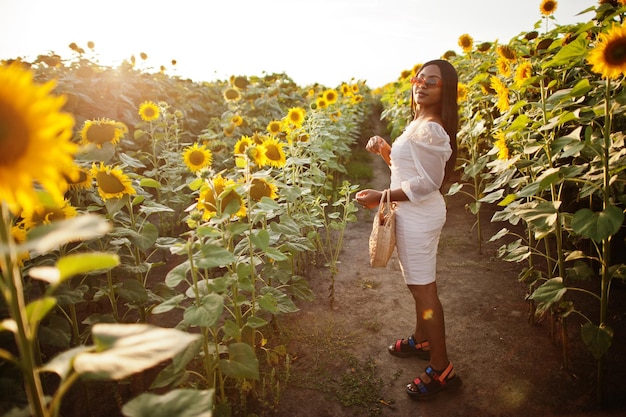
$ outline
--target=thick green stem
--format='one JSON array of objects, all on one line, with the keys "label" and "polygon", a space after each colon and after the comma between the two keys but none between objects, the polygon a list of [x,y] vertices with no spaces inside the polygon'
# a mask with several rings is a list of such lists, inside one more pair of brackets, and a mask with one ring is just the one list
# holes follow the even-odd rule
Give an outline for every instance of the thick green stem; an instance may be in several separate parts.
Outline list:
[{"label": "thick green stem", "polygon": [[[604,135],[603,161],[603,210],[606,210],[610,204],[610,176],[609,157],[611,144],[611,140],[610,136],[612,127],[612,119],[610,109],[610,80],[607,78],[605,92],[605,112]],[[610,247],[611,239],[610,236],[602,240],[602,254],[600,308],[600,321],[599,325],[602,326],[607,323],[610,280],[609,270],[610,262]],[[602,402],[603,396],[602,386],[604,379],[604,354],[597,360],[597,383],[596,398],[598,403]]]},{"label": "thick green stem", "polygon": [[29,403],[31,415],[38,417],[49,417],[45,404],[44,394],[37,367],[37,359],[35,355],[35,339],[36,329],[31,328],[26,313],[26,303],[23,290],[21,273],[17,260],[17,255],[10,234],[10,216],[7,204],[1,203],[2,221],[0,221],[0,242],[8,247],[9,251],[0,262],[1,276],[1,290],[11,318],[15,323],[16,330],[14,334],[19,354],[19,363],[24,379],[25,388]]}]

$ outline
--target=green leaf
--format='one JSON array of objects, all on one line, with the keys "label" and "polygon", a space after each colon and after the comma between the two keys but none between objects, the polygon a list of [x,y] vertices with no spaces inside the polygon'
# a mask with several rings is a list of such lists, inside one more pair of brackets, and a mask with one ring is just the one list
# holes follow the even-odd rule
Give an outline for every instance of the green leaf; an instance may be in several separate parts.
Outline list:
[{"label": "green leaf", "polygon": [[562,278],[556,277],[547,281],[535,290],[528,298],[538,303],[537,314],[540,314],[547,310],[553,304],[561,300],[567,289],[564,285]]},{"label": "green leaf", "polygon": [[566,268],[566,272],[569,279],[581,281],[583,280],[587,280],[595,275],[595,273],[591,267],[585,262],[581,261],[576,261],[573,267],[569,268]]},{"label": "green leaf", "polygon": [[146,222],[139,233],[132,231],[127,231],[126,235],[133,244],[143,251],[147,250],[155,244],[159,236],[159,232],[156,226],[152,223]]},{"label": "green leaf", "polygon": [[224,306],[224,298],[218,294],[208,294],[202,297],[201,305],[193,304],[186,309],[184,313],[184,322],[191,326],[196,326],[210,328],[216,325],[221,317]]},{"label": "green leaf", "polygon": [[236,261],[235,256],[229,251],[221,246],[210,244],[203,246],[201,256],[196,262],[196,267],[203,269],[207,269],[226,266]]},{"label": "green leaf", "polygon": [[92,326],[92,336],[95,343],[95,351],[79,353],[74,360],[74,367],[78,374],[85,374],[97,378],[119,380],[152,367],[174,356],[200,337],[200,335],[196,335],[174,329],[167,329],[145,324],[106,324],[100,323]]},{"label": "green leaf", "polygon": [[259,249],[264,251],[268,248],[269,244],[270,236],[267,230],[263,229],[255,231],[250,235],[250,239],[254,246],[255,246]]},{"label": "green leaf", "polygon": [[63,380],[69,375],[73,368],[72,364],[75,356],[90,349],[90,346],[81,345],[77,347],[64,351],[52,358],[49,362],[42,366],[42,371],[57,373]]},{"label": "green leaf", "polygon": [[125,417],[211,417],[212,415],[214,390],[175,389],[162,395],[148,393],[144,393],[131,400],[123,406],[122,412]]},{"label": "green leaf", "polygon": [[271,294],[272,303],[276,302],[276,305],[280,313],[292,313],[298,311],[298,309],[291,298],[286,294],[282,292],[277,288],[267,286],[261,289],[262,298],[267,295]]},{"label": "green leaf", "polygon": [[278,262],[285,261],[289,259],[289,257],[285,254],[279,250],[275,248],[268,247],[265,252],[266,256],[269,258],[274,260]]},{"label": "green leaf", "polygon": [[111,230],[111,225],[101,216],[90,214],[86,214],[71,218],[36,227],[28,235],[28,239],[27,243],[21,246],[20,249],[42,253],[46,253],[70,242],[89,240],[103,236]]},{"label": "green leaf", "polygon": [[450,186],[446,195],[454,195],[459,192],[463,188],[463,184],[457,183],[455,183]]},{"label": "green leaf", "polygon": [[96,271],[105,271],[113,268],[119,265],[120,261],[118,254],[113,254],[98,252],[77,254],[64,256],[59,259],[54,267],[47,266],[35,267],[31,268],[28,272],[31,277],[45,281],[54,286],[55,286],[68,279],[80,274],[85,274]]},{"label": "green leaf", "polygon": [[233,339],[239,339],[241,335],[241,330],[238,326],[234,321],[229,319],[225,321],[223,326],[224,334],[229,337]]},{"label": "green leaf", "polygon": [[47,296],[49,297],[44,297],[31,302],[26,306],[26,314],[31,330],[35,330],[39,324],[39,323],[56,305],[56,299],[53,297]]},{"label": "green leaf", "polygon": [[120,152],[118,155],[121,161],[125,164],[131,167],[140,169],[142,168],[146,168],[146,165],[144,164],[138,159],[132,157],[126,153]]},{"label": "green leaf", "polygon": [[251,346],[245,343],[234,343],[228,346],[229,359],[221,359],[219,365],[220,368],[225,375],[230,377],[239,379],[246,378],[257,380],[259,379],[259,364],[254,351]]},{"label": "green leaf", "polygon": [[587,208],[579,210],[574,214],[572,221],[572,228],[575,233],[599,242],[615,234],[620,228],[624,220],[624,214],[622,210],[615,206],[611,205],[601,212],[594,212]]},{"label": "green leaf", "polygon": [[144,188],[154,188],[158,189],[161,188],[161,184],[157,181],[151,178],[143,177],[140,181],[140,186]]},{"label": "green leaf", "polygon": [[278,302],[274,296],[270,293],[261,296],[256,299],[261,309],[270,313],[274,314],[278,313]]},{"label": "green leaf", "polygon": [[591,86],[588,78],[584,78],[580,80],[576,83],[576,84],[572,89],[570,95],[573,97],[578,97],[583,96],[589,92],[592,88],[592,86]]},{"label": "green leaf", "polygon": [[517,196],[515,193],[511,193],[507,195],[498,203],[496,204],[499,206],[506,206],[517,200],[518,197]]},{"label": "green leaf", "polygon": [[584,343],[596,359],[600,359],[608,350],[611,345],[613,337],[613,330],[609,327],[604,325],[598,326],[592,323],[586,323],[581,328],[581,336]]},{"label": "green leaf", "polygon": [[587,33],[583,32],[578,38],[561,48],[550,61],[545,62],[542,66],[543,69],[556,66],[563,67],[570,67],[578,63],[586,57],[588,53],[588,46]]},{"label": "green leaf", "polygon": [[148,301],[148,292],[142,283],[135,279],[127,279],[123,281],[121,286],[118,286],[116,290],[120,296],[125,300],[136,304],[140,304],[144,303]]},{"label": "green leaf", "polygon": [[187,260],[182,263],[178,265],[168,272],[165,278],[165,282],[167,286],[174,289],[177,285],[186,280],[187,274],[191,270],[191,266],[189,260]]},{"label": "green leaf", "polygon": [[179,294],[171,298],[154,307],[151,312],[153,314],[159,314],[168,312],[179,306],[180,302],[184,300],[184,294]]},{"label": "green leaf", "polygon": [[171,363],[164,368],[158,375],[151,385],[150,389],[160,388],[164,387],[181,386],[188,375],[186,368],[187,364],[192,360],[197,357],[202,349],[203,343],[201,339],[198,339],[192,343],[185,349],[173,357]]}]

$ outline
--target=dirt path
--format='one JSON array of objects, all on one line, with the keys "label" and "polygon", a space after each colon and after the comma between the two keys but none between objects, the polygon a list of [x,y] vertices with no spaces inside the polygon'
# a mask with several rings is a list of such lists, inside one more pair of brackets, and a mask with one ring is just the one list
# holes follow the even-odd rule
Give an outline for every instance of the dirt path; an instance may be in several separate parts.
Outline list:
[{"label": "dirt path", "polygon": [[[414,327],[414,312],[412,300],[402,278],[395,253],[387,268],[371,268],[368,263],[367,243],[373,211],[360,209],[357,223],[350,224],[346,233],[339,274],[336,279],[334,308],[330,307],[327,297],[328,277],[322,273],[310,281],[318,298],[313,303],[299,303],[301,311],[281,323],[289,339],[289,350],[295,354],[290,379],[281,395],[276,416],[320,417],[329,416],[407,416],[438,417],[459,416],[478,417],[557,416],[601,416],[626,415],[623,411],[599,412],[594,407],[592,384],[583,376],[573,377],[562,369],[560,347],[551,342],[549,322],[533,326],[527,322],[528,308],[524,300],[526,288],[516,280],[521,266],[498,260],[495,255],[499,243],[484,243],[483,255],[478,253],[473,225],[475,217],[465,209],[466,196],[447,196],[448,215],[439,246],[438,265],[438,284],[445,313],[449,355],[464,383],[460,391],[440,394],[429,402],[416,402],[405,394],[405,385],[422,371],[427,363],[419,359],[400,359],[387,354],[387,346],[397,338],[408,336]],[[381,159],[375,158],[374,163],[374,180],[368,186],[380,189],[388,185],[389,173]],[[487,239],[505,225],[488,223],[491,215],[488,208],[482,216]]]}]

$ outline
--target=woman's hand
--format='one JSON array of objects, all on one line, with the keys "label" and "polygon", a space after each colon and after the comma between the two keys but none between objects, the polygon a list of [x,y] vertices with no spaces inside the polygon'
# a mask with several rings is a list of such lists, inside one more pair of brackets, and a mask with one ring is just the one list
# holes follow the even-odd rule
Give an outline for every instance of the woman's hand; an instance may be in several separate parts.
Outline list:
[{"label": "woman's hand", "polygon": [[383,138],[377,135],[375,135],[369,139],[366,145],[366,150],[372,153],[380,155],[385,161],[390,166],[390,157],[391,147],[387,141]]},{"label": "woman's hand", "polygon": [[380,154],[385,143],[387,142],[381,137],[376,135],[372,137],[371,137],[367,143],[366,146],[366,150],[372,153],[376,154]]},{"label": "woman's hand", "polygon": [[356,193],[355,198],[356,196],[356,201],[364,207],[370,209],[379,207],[381,197],[383,192],[371,189],[365,189],[367,190],[362,190]]}]

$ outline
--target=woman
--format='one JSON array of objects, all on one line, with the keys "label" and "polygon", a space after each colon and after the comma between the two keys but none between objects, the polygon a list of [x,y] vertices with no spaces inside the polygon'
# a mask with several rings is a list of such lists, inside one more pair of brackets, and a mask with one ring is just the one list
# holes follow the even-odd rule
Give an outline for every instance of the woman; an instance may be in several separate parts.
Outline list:
[{"label": "woman", "polygon": [[[453,65],[444,60],[433,60],[424,64],[412,80],[411,110],[413,118],[402,134],[390,146],[381,136],[374,136],[368,142],[365,149],[381,156],[391,168],[391,200],[396,202],[396,247],[403,276],[415,302],[416,326],[413,334],[406,339],[399,339],[387,349],[393,355],[403,357],[417,356],[430,361],[424,372],[407,385],[407,394],[416,399],[428,398],[439,391],[459,386],[461,381],[447,355],[443,309],[438,296],[435,278],[437,247],[446,216],[445,200],[439,189],[455,167],[458,120],[457,87],[458,77]],[[368,208],[377,208],[383,191],[367,189],[356,193],[357,202]]]}]

